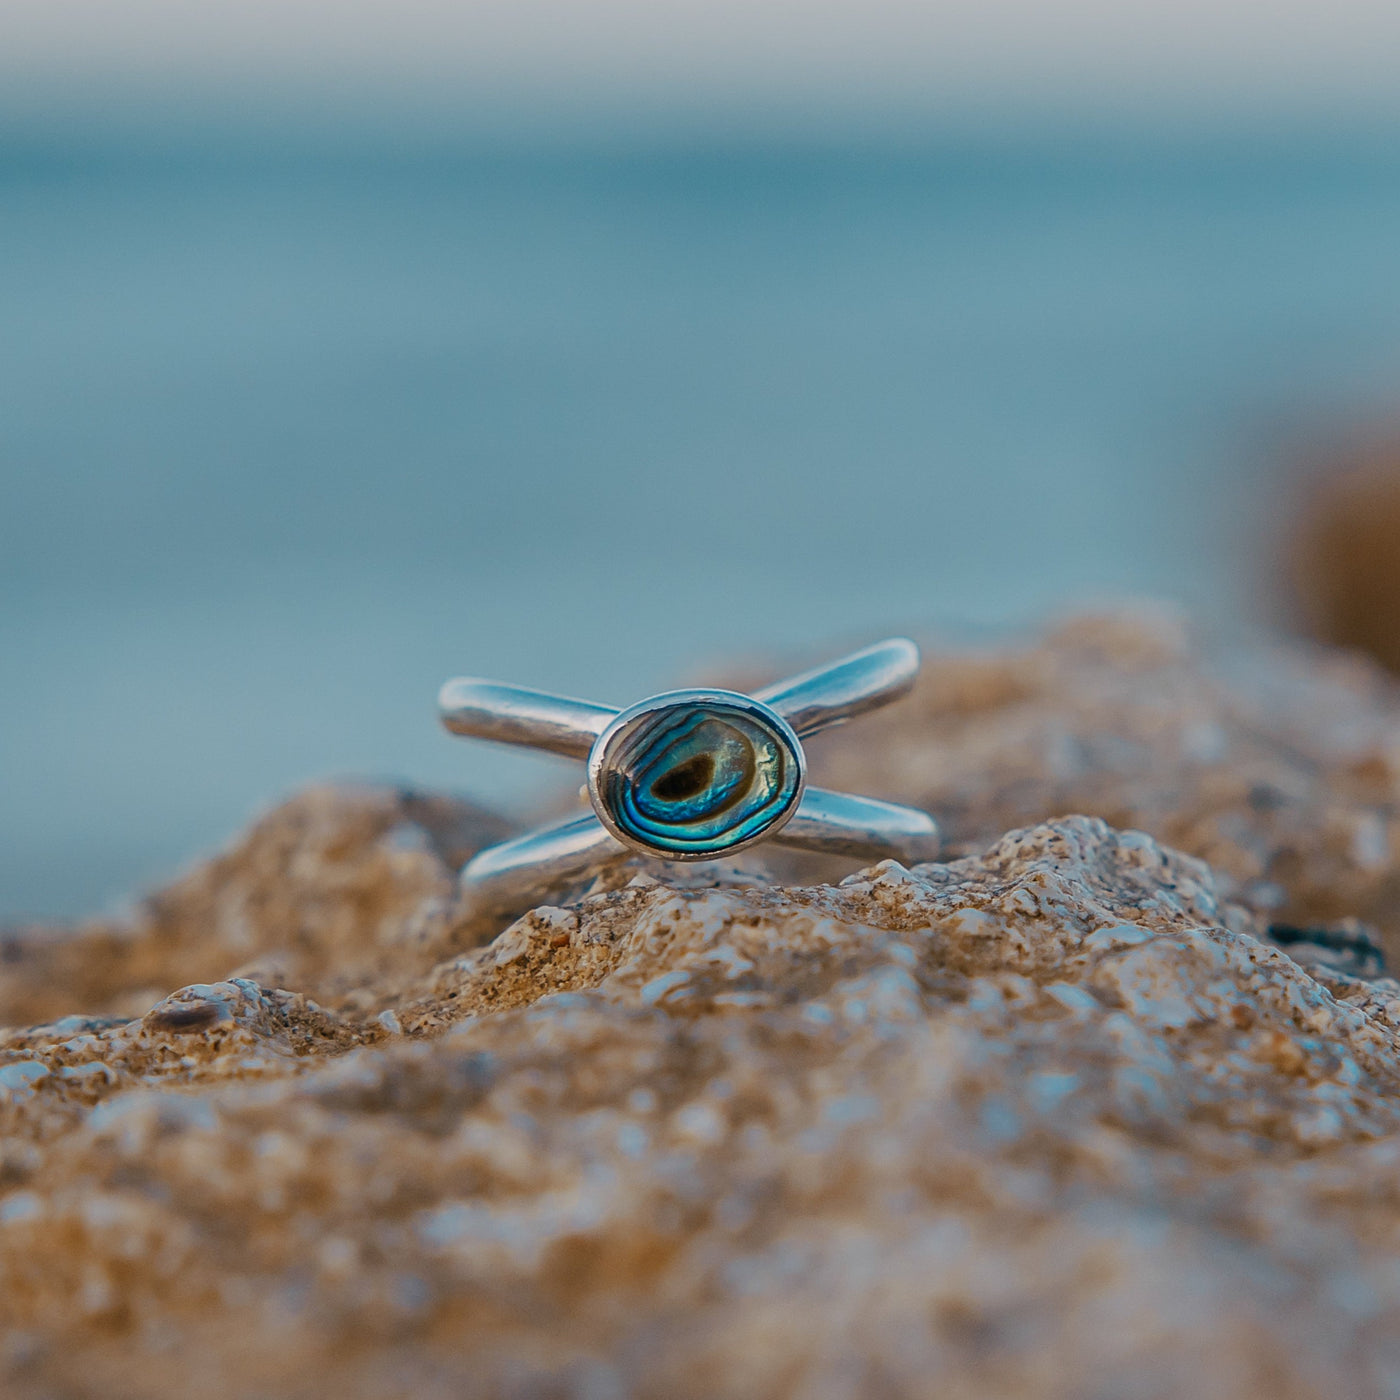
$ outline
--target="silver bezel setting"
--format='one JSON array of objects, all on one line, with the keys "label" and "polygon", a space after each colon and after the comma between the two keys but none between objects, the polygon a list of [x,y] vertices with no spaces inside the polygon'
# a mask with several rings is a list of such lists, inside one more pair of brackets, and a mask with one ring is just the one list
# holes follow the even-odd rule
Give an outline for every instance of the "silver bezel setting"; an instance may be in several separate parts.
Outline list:
[{"label": "silver bezel setting", "polygon": [[[629,849],[655,858],[683,862],[713,860],[744,849],[777,833],[796,814],[806,787],[806,759],[800,740],[791,725],[770,706],[742,693],[713,688],[677,690],[651,697],[621,712],[606,727],[591,747],[587,762],[587,790],[595,815],[608,832]],[[786,805],[758,830],[726,847],[722,852],[680,852],[648,844],[619,826],[602,795],[604,782],[611,772],[613,751],[624,734],[631,731],[638,721],[668,709],[710,705],[738,711],[775,735],[798,773],[796,784]]]}]

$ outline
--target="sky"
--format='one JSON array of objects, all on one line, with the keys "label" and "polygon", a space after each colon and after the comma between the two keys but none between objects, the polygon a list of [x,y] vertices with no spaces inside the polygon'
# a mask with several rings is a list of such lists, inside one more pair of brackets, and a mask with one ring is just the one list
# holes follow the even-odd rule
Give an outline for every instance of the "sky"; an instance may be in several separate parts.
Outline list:
[{"label": "sky", "polygon": [[0,0],[0,90],[11,101],[74,102],[115,96],[267,103],[292,98],[352,108],[383,103],[512,107],[533,113],[655,106],[833,117],[985,107],[1003,112],[1052,106],[1111,110],[1156,105],[1191,112],[1226,107],[1344,112],[1400,108],[1400,7],[1392,0],[921,0],[235,0]]}]

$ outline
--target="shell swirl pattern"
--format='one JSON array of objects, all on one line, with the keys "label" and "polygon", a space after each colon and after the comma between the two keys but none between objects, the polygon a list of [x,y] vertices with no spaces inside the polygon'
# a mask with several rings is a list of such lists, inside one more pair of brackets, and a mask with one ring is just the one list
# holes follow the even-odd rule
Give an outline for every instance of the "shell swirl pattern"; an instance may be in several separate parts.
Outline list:
[{"label": "shell swirl pattern", "polygon": [[704,699],[681,698],[632,716],[624,715],[617,731],[606,740],[606,751],[594,782],[601,813],[621,838],[670,859],[705,859],[748,844],[788,815],[801,795],[803,769],[795,739],[781,720],[750,700],[735,695],[733,704],[707,695]]}]

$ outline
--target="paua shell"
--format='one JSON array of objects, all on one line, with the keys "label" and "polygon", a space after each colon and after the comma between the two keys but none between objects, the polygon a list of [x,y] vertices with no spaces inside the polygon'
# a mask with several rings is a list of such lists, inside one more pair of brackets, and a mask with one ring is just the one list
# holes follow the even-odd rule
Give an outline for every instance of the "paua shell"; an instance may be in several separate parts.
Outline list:
[{"label": "paua shell", "polygon": [[623,714],[601,738],[590,764],[590,791],[601,820],[625,842],[670,859],[705,859],[719,856],[757,839],[790,815],[800,797],[804,776],[800,747],[790,727],[767,707],[739,694],[712,692],[674,692]]}]

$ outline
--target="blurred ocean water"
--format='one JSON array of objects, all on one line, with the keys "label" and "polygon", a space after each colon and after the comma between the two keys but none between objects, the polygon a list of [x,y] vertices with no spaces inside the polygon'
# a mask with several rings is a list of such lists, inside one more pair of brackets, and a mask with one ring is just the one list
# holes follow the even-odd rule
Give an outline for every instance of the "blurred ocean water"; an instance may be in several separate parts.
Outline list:
[{"label": "blurred ocean water", "polygon": [[453,742],[436,728],[433,696],[446,675],[474,671],[623,703],[740,651],[796,657],[897,629],[987,630],[1123,593],[1172,597],[1223,628],[1260,616],[1260,545],[1285,496],[1290,455],[1304,435],[1393,410],[1400,398],[1400,141],[1394,134],[1160,138],[953,136],[837,143],[327,141],[283,148],[268,140],[62,137],[0,132],[0,918],[94,911],[169,874],[301,781],[327,775],[393,776],[463,789],[509,807],[570,773],[565,764]]}]

